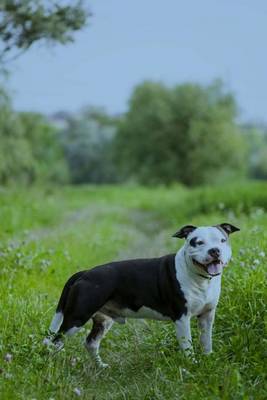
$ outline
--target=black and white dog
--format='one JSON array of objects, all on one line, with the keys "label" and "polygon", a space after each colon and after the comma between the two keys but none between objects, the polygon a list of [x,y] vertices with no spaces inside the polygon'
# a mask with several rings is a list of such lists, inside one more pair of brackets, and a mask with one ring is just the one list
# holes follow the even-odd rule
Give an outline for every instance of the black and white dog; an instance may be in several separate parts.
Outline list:
[{"label": "black and white dog", "polygon": [[86,339],[86,347],[100,366],[104,366],[99,355],[100,342],[104,335],[111,327],[114,321],[124,323],[126,318],[146,318],[160,320],[170,320],[175,323],[177,338],[181,349],[192,352],[190,322],[191,316],[197,316],[201,333],[201,341],[205,354],[212,352],[212,327],[220,292],[222,271],[231,259],[231,249],[228,236],[239,229],[227,222],[216,226],[205,227],[185,226],[172,236],[186,239],[185,243],[177,253],[164,256],[159,258],[143,259],[137,259],[108,263],[89,270],[76,273],[67,282],[63,290],[53,319],[50,326],[51,337],[45,340],[45,344],[51,343],[50,339],[56,344],[61,346],[60,338],[65,334],[70,336],[76,332],[92,317],[93,323],[92,329]]}]

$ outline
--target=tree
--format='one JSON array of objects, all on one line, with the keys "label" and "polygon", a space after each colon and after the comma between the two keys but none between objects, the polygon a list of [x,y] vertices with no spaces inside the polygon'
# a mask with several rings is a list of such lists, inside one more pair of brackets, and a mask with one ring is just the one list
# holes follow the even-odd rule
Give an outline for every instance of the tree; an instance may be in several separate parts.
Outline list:
[{"label": "tree", "polygon": [[23,112],[18,114],[18,118],[21,124],[24,138],[28,143],[34,163],[33,180],[38,181],[49,181],[55,183],[66,183],[69,179],[67,166],[62,145],[60,141],[59,132],[43,115],[36,113]]},{"label": "tree", "polygon": [[0,61],[5,61],[7,54],[13,51],[25,51],[34,43],[43,40],[51,42],[58,42],[63,44],[73,40],[73,33],[85,26],[87,18],[90,14],[82,0],[69,1],[70,4],[62,5],[60,1],[44,0],[2,0],[0,4],[0,40],[1,44],[0,57]]},{"label": "tree", "polygon": [[67,120],[67,128],[63,130],[61,135],[67,161],[69,168],[70,177],[72,183],[84,183],[88,182],[97,183],[113,182],[117,180],[116,171],[112,154],[113,141],[115,133],[115,129],[111,120],[104,112],[96,109],[87,109],[78,116],[72,117]]},{"label": "tree", "polygon": [[34,161],[29,143],[24,136],[23,128],[16,114],[13,113],[9,99],[5,91],[1,87],[0,92],[0,167],[0,184],[8,184],[13,181],[22,182],[28,182],[32,180],[34,175]]},{"label": "tree", "polygon": [[262,124],[247,124],[242,127],[244,135],[246,139],[249,151],[249,173],[250,177],[258,179],[267,179],[267,127]]},{"label": "tree", "polygon": [[59,141],[58,132],[42,115],[31,113],[17,113],[13,111],[9,97],[4,89],[0,87],[0,184],[6,185],[12,183],[22,183],[27,184],[39,181],[66,182],[68,178],[67,164],[64,158],[63,149]]},{"label": "tree", "polygon": [[265,143],[265,145],[260,151],[258,157],[258,161],[253,170],[253,178],[260,179],[267,179],[267,143]]},{"label": "tree", "polygon": [[225,92],[221,83],[216,81],[211,85],[205,87],[195,84],[185,84],[169,88],[160,83],[146,82],[136,87],[130,99],[128,111],[120,123],[116,140],[117,157],[119,161],[120,169],[125,178],[132,178],[144,183],[169,183],[177,181],[190,185],[194,185],[213,182],[231,174],[242,173],[244,154],[244,144],[238,128],[235,122],[236,108],[234,98]]}]

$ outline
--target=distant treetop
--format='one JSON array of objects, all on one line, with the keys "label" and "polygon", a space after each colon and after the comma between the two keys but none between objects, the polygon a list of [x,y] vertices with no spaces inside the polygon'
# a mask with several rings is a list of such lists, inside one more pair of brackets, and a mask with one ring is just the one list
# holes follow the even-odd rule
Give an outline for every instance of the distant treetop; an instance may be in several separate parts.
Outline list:
[{"label": "distant treetop", "polygon": [[41,40],[63,44],[73,41],[73,33],[83,28],[86,24],[87,18],[91,15],[83,0],[62,1],[44,0],[1,0],[0,5],[0,62],[2,63],[8,60],[10,53],[13,57],[30,48],[32,44]]}]

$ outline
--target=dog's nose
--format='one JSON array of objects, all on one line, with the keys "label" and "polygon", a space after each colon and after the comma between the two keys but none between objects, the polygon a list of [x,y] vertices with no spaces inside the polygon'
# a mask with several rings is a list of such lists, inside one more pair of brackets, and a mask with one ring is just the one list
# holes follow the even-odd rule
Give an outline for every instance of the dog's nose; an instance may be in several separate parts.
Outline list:
[{"label": "dog's nose", "polygon": [[208,254],[212,256],[213,257],[219,257],[220,253],[220,249],[218,248],[212,248],[208,250]]}]

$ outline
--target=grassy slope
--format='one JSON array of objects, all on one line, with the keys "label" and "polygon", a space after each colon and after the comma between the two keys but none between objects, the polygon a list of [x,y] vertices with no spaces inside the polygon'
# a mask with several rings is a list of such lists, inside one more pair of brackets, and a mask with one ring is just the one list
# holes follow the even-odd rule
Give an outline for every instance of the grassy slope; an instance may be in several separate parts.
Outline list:
[{"label": "grassy slope", "polygon": [[[1,312],[0,319],[0,369],[0,399],[76,399],[75,388],[81,389],[81,398],[94,399],[266,399],[266,382],[266,279],[267,229],[267,184],[248,184],[236,187],[228,187],[223,190],[210,188],[192,191],[186,191],[178,187],[167,189],[160,188],[154,189],[110,187],[95,188],[91,187],[22,191],[0,191],[1,232],[0,265],[1,270],[0,289]],[[99,372],[93,368],[82,345],[85,331],[68,340],[64,351],[55,355],[47,353],[41,343],[51,318],[64,282],[73,272],[110,260],[129,257],[158,255],[174,251],[181,244],[169,236],[183,223],[207,224],[232,221],[243,229],[233,237],[234,260],[223,278],[223,288],[214,331],[214,353],[209,357],[203,357],[199,351],[197,330],[194,323],[193,332],[198,364],[192,364],[178,351],[172,324],[146,321],[129,321],[124,327],[116,324],[102,344],[102,357],[112,368]],[[13,356],[10,362],[3,360],[7,352]]]}]

